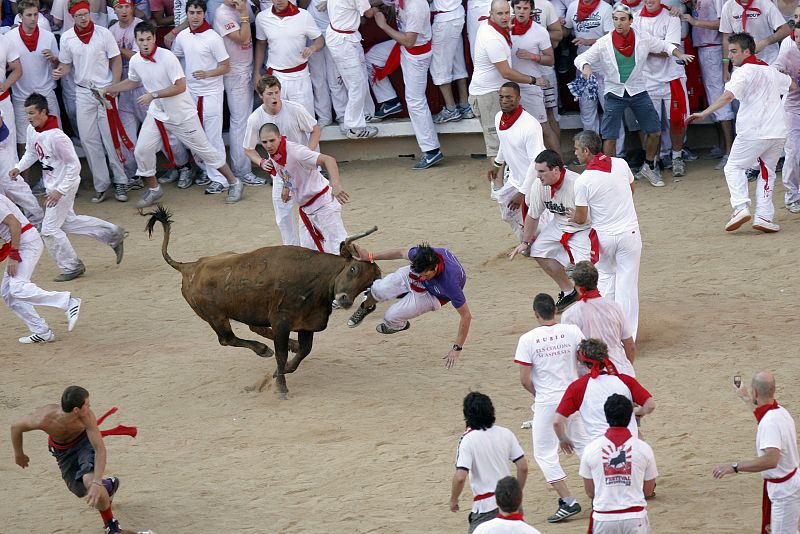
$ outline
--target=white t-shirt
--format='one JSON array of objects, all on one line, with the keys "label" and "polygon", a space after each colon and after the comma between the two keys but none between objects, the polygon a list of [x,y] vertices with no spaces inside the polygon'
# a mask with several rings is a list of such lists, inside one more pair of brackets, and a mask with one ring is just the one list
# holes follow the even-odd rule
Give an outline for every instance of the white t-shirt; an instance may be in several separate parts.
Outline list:
[{"label": "white t-shirt", "polygon": [[253,58],[252,40],[247,41],[243,44],[236,43],[230,38],[227,35],[240,29],[241,25],[241,16],[238,10],[237,10],[222,3],[217,9],[215,14],[213,28],[217,33],[223,37],[225,47],[230,59],[230,73],[249,73],[252,71]]},{"label": "white t-shirt", "polygon": [[37,132],[33,125],[28,125],[26,136],[26,146],[24,155],[15,167],[23,172],[38,160],[42,166],[42,177],[45,188],[48,193],[57,191],[64,195],[80,181],[81,164],[75,151],[73,143],[65,133],[58,128]]},{"label": "white t-shirt", "polygon": [[509,182],[519,191],[527,195],[531,184],[526,182],[529,170],[533,165],[535,159],[544,148],[542,129],[538,121],[524,110],[511,127],[505,130],[500,129],[502,112],[498,112],[495,118],[495,126],[499,141],[498,155],[494,158],[499,162],[506,162],[511,171]]},{"label": "white t-shirt", "polygon": [[[2,222],[5,218],[11,215],[18,220],[21,226],[24,227],[30,223],[15,204],[8,199],[5,195],[0,194],[0,238],[7,243],[11,243],[11,233],[9,228],[6,224]],[[39,239],[36,231],[28,231],[20,235],[20,243]]]},{"label": "white t-shirt", "polygon": [[[178,59],[171,51],[163,48],[158,48],[154,54],[155,63],[142,58],[139,52],[130,59],[128,76],[132,81],[141,82],[147,92],[159,91],[171,86],[178,80],[186,77]],[[178,124],[184,123],[187,118],[197,114],[196,106],[188,90],[175,96],[155,99],[149,105],[148,112],[156,119],[165,123]]]},{"label": "white t-shirt", "polygon": [[[678,64],[675,56],[662,57],[652,54],[647,57],[644,71],[647,81],[647,90],[652,91],[656,94],[662,94],[669,92],[668,82],[686,76],[684,67]],[[659,14],[654,17],[639,16],[634,18],[633,27],[635,31],[643,31],[677,46],[682,46],[680,18],[671,16],[668,9],[662,6]]]},{"label": "white t-shirt", "polygon": [[643,517],[647,511],[621,513],[597,513],[618,511],[634,507],[647,507],[643,489],[644,481],[656,479],[658,473],[652,448],[645,442],[633,436],[628,439],[618,447],[605,434],[587,445],[581,457],[579,473],[582,478],[594,480],[593,519],[598,522],[623,520]]},{"label": "white t-shirt", "polygon": [[69,11],[69,6],[70,0],[53,0],[50,12],[51,16],[54,18],[62,21],[61,31],[63,36],[65,32],[74,26],[74,20]]},{"label": "white t-shirt", "polygon": [[517,56],[517,52],[521,49],[532,53],[541,55],[543,51],[552,48],[549,34],[547,30],[538,24],[533,23],[526,33],[521,35],[512,35],[511,63],[513,68],[519,72],[537,77],[541,77],[547,75],[552,67],[548,67],[528,59],[523,59]]},{"label": "white t-shirt", "polygon": [[9,64],[10,63],[20,58],[17,46],[16,46],[7,35],[0,35],[0,83],[4,83],[7,77],[6,70]]},{"label": "white t-shirt", "polygon": [[587,338],[602,340],[607,345],[609,358],[616,367],[618,372],[635,377],[635,373],[632,363],[628,360],[621,340],[632,337],[632,333],[626,317],[620,305],[612,299],[601,297],[578,301],[564,311],[561,318],[561,323],[577,325]]},{"label": "white t-shirt", "polygon": [[54,90],[56,86],[56,81],[52,79],[53,63],[42,55],[43,50],[49,49],[56,58],[59,54],[59,49],[55,36],[48,31],[40,30],[36,51],[30,52],[23,42],[19,34],[21,28],[15,28],[3,36],[10,41],[18,52],[22,70],[22,76],[14,85],[14,98],[23,100],[34,92],[48,93]]},{"label": "white t-shirt", "polygon": [[72,64],[72,71],[76,85],[87,87],[92,83],[98,87],[106,87],[112,83],[112,73],[109,66],[109,60],[121,54],[113,34],[105,27],[95,25],[93,34],[87,45],[81,42],[75,33],[74,28],[66,31],[61,38],[61,48],[59,56],[59,61],[66,64]]},{"label": "white t-shirt", "polygon": [[752,64],[745,64],[734,70],[729,81],[725,85],[725,90],[731,92],[740,103],[739,111],[737,115],[737,134],[744,139],[777,139],[786,137],[787,131],[782,96],[788,93],[791,82],[791,78],[772,67]]},{"label": "white t-shirt", "polygon": [[[720,14],[722,10],[723,0],[695,0],[692,16],[698,20],[711,21],[716,21],[720,19]],[[696,25],[692,27],[692,40],[695,48],[705,45],[714,44],[722,44],[722,35],[719,30],[714,30],[700,27]]]},{"label": "white t-shirt", "polygon": [[[565,27],[571,29],[576,38],[596,40],[614,29],[612,17],[612,7],[607,3],[602,0],[591,14],[581,21],[578,21],[577,14],[578,2],[583,0],[575,0],[567,7]],[[576,51],[580,54],[588,50],[589,46],[579,46]]]},{"label": "white t-shirt", "polygon": [[274,164],[284,183],[292,191],[292,196],[301,207],[328,186],[328,182],[318,170],[317,162],[320,155],[303,144],[291,142],[287,140],[286,145],[287,157],[285,166]]},{"label": "white t-shirt", "polygon": [[590,228],[591,224],[590,220],[581,225],[569,220],[570,216],[570,210],[575,211],[575,183],[580,175],[568,169],[564,169],[564,179],[561,185],[556,189],[554,194],[551,186],[544,185],[536,174],[535,165],[532,165],[529,170],[529,178],[533,181],[526,197],[526,203],[529,207],[528,216],[532,218],[540,218],[547,211],[553,214],[553,221],[561,231],[573,233]]},{"label": "white t-shirt", "polygon": [[[753,0],[747,11],[746,30],[743,26],[742,21],[744,9],[736,0],[727,0],[723,5],[720,15],[720,23],[719,32],[724,33],[735,33],[745,31],[751,35],[756,42],[770,37],[778,27],[786,24],[786,20],[772,1],[768,0]],[[777,57],[779,49],[779,43],[772,43],[756,55],[768,64],[774,62]]]},{"label": "white t-shirt", "polygon": [[307,40],[318,38],[322,34],[312,16],[304,9],[300,8],[296,15],[281,18],[269,11],[260,12],[256,18],[256,39],[268,42],[268,48],[269,52],[265,60],[266,65],[275,69],[284,70],[293,68],[307,63],[308,59],[302,57],[302,51],[307,47]]},{"label": "white t-shirt", "polygon": [[476,513],[484,513],[497,508],[494,492],[498,481],[503,478],[510,475],[509,462],[515,462],[524,456],[524,452],[514,434],[507,428],[495,425],[485,430],[475,430],[469,429],[461,436],[457,449],[456,468],[469,471],[470,484],[473,496],[477,496],[492,493],[489,497],[473,502],[472,511]]},{"label": "white t-shirt", "polygon": [[327,6],[328,15],[331,27],[343,31],[352,31],[356,33],[350,35],[333,32],[339,35],[352,38],[353,36],[358,35],[358,31],[361,21],[361,17],[371,6],[368,0],[329,0]]},{"label": "white t-shirt", "polygon": [[[763,479],[779,479],[786,476],[800,464],[800,456],[798,456],[796,427],[793,418],[785,408],[780,407],[767,411],[759,423],[756,438],[756,453],[759,457],[763,456],[768,448],[780,449],[780,458],[775,468],[760,472]],[[797,492],[800,482],[800,476],[796,475],[783,483],[768,483],[767,487],[768,493],[771,499],[786,497]]]},{"label": "white t-shirt", "polygon": [[492,520],[482,523],[474,530],[474,534],[541,534],[539,530],[528,524],[522,519],[507,518],[503,516],[498,516]]},{"label": "white t-shirt", "polygon": [[430,8],[427,1],[423,0],[405,0],[403,9],[397,9],[397,22],[399,31],[404,32],[417,33],[417,37],[414,46],[421,46],[431,41],[431,33]]},{"label": "white t-shirt", "polygon": [[[531,17],[534,21],[545,29],[552,24],[559,21],[559,16],[555,6],[548,0],[535,0],[535,7],[533,8]],[[512,18],[513,16],[513,10],[512,12]]]},{"label": "white t-shirt", "polygon": [[222,37],[211,29],[198,33],[191,33],[190,29],[186,28],[177,35],[173,44],[172,51],[176,56],[184,58],[187,86],[194,97],[209,95],[221,94],[224,90],[223,75],[204,79],[196,79],[191,73],[202,70],[206,71],[216,69],[219,63],[229,59]]},{"label": "white t-shirt", "polygon": [[495,91],[499,91],[500,87],[507,81],[494,64],[504,60],[511,67],[511,48],[503,36],[493,27],[484,21],[477,30],[474,47],[473,76],[469,86],[469,94],[479,96]]},{"label": "white t-shirt", "polygon": [[433,0],[430,5],[430,10],[433,12],[439,12],[435,15],[434,22],[442,22],[459,19],[464,20],[465,14],[462,2],[458,0]]},{"label": "white t-shirt", "polygon": [[638,219],[634,205],[630,184],[634,181],[634,177],[628,165],[624,160],[612,157],[612,166],[610,174],[597,170],[585,170],[576,181],[575,190],[575,206],[588,206],[593,228],[599,233],[610,235],[615,235],[639,229]]},{"label": "white t-shirt", "polygon": [[[782,43],[781,51],[775,64],[775,67],[780,69],[789,75],[792,79],[797,80],[800,76],[800,50],[790,36],[787,40],[791,40],[790,44],[784,48]],[[784,108],[787,113],[800,114],[800,89],[795,89],[787,94],[784,98]]]},{"label": "white t-shirt", "polygon": [[296,143],[306,145],[317,122],[302,105],[291,101],[282,100],[281,109],[277,115],[268,114],[263,105],[259,106],[248,118],[242,146],[247,149],[254,149],[259,143],[259,130],[265,123],[273,123],[277,125],[282,135],[286,136],[287,140]]},{"label": "white t-shirt", "polygon": [[568,386],[578,378],[576,353],[578,345],[585,337],[579,328],[574,325],[555,324],[551,326],[541,326],[530,331],[520,337],[515,356],[515,363],[530,367],[531,378],[536,392],[535,397],[535,404],[558,404]]}]

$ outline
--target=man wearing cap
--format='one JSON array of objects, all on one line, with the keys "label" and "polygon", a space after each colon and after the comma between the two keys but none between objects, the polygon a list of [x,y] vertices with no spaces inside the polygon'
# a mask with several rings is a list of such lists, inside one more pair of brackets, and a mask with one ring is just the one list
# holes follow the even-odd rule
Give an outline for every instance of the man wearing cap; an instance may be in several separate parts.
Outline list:
[{"label": "man wearing cap", "polygon": [[667,53],[684,62],[691,62],[695,57],[683,53],[673,44],[632,29],[633,15],[630,7],[622,3],[614,5],[612,18],[615,30],[601,37],[587,50],[576,57],[573,63],[587,81],[596,69],[604,74],[604,113],[601,125],[601,135],[604,141],[603,150],[604,154],[615,154],[624,111],[628,108],[632,110],[645,136],[646,163],[640,173],[654,186],[664,186],[663,181],[655,166],[655,157],[659,146],[661,125],[652,102],[646,90],[645,66],[649,54]]}]

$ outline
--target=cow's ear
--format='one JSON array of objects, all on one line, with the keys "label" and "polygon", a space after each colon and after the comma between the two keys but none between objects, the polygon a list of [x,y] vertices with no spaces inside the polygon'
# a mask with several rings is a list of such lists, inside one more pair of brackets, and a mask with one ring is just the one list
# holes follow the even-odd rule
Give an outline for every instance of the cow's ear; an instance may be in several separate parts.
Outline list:
[{"label": "cow's ear", "polygon": [[340,245],[340,255],[346,259],[348,259],[348,260],[353,258],[353,250],[351,249],[351,245],[346,244],[346,242],[342,241]]}]

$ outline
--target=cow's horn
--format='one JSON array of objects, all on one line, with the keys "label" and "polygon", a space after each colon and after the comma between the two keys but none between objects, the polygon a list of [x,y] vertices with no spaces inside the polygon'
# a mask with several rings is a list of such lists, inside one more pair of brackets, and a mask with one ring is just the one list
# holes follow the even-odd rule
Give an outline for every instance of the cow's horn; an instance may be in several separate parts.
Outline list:
[{"label": "cow's horn", "polygon": [[344,244],[345,246],[349,246],[349,244],[356,240],[360,239],[369,235],[377,231],[378,227],[374,225],[371,229],[358,233],[349,236],[345,239]]}]

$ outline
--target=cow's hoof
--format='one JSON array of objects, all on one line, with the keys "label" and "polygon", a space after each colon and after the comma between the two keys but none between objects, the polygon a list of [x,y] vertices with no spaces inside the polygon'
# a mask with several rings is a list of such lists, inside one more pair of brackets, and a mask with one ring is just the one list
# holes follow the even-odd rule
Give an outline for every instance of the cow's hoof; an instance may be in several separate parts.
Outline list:
[{"label": "cow's hoof", "polygon": [[269,347],[265,345],[263,350],[262,351],[257,353],[260,357],[264,358],[268,358],[274,356],[274,351]]},{"label": "cow's hoof", "polygon": [[289,392],[278,392],[278,399],[283,401],[288,400],[287,393]]}]

